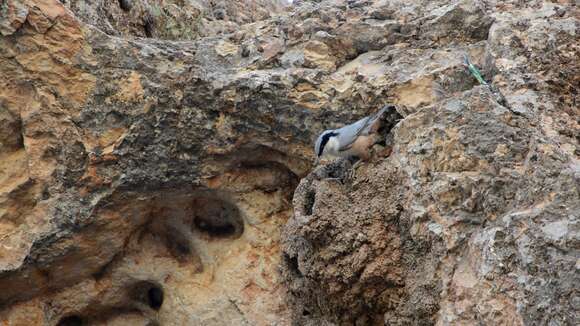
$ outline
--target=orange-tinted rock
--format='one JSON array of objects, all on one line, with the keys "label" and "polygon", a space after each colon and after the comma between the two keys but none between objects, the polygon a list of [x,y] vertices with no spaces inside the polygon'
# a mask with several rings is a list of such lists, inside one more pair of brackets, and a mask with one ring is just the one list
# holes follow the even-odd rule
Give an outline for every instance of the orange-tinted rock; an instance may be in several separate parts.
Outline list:
[{"label": "orange-tinted rock", "polygon": [[[0,309],[0,323],[29,325],[43,323],[202,325],[377,324],[567,324],[572,320],[578,261],[571,255],[578,241],[575,229],[578,208],[577,155],[577,10],[574,6],[533,1],[489,1],[480,6],[468,1],[309,1],[285,10],[279,1],[131,1],[101,0],[97,1],[11,0],[0,6]],[[324,177],[341,177],[348,164],[343,160],[309,174],[313,162],[312,142],[323,129],[338,127],[377,110],[389,101],[395,104],[401,119],[394,129],[382,132],[386,139],[374,149],[376,155],[342,183]],[[466,53],[492,87],[480,86],[464,65]]]}]

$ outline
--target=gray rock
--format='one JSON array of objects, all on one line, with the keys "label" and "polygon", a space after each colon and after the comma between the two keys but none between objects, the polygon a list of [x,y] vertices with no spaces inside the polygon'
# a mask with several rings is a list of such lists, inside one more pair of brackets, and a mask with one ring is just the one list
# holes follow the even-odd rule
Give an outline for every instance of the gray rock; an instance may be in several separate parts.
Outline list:
[{"label": "gray rock", "polygon": [[[67,1],[68,10],[56,0],[32,6],[32,2],[15,0],[0,8],[0,120],[6,128],[0,130],[0,320],[9,324],[51,324],[78,319],[88,324],[239,325],[372,325],[488,324],[493,325],[575,325],[578,281],[580,150],[578,142],[578,8],[539,1],[468,1],[452,0],[376,1],[308,1],[290,8],[267,0],[206,2],[196,1],[134,1],[129,13],[104,1]],[[339,127],[378,110],[388,102],[396,106],[371,160],[351,171],[354,160],[340,160],[314,168],[313,141],[323,129]],[[466,54],[491,86],[480,85],[463,64]],[[233,14],[225,20],[210,20],[214,8]]]}]

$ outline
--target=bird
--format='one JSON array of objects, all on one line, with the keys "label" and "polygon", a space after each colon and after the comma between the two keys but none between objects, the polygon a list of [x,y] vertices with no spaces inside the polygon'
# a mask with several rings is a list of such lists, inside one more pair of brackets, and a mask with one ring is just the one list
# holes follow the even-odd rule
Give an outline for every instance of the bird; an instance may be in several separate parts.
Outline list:
[{"label": "bird", "polygon": [[320,159],[326,156],[343,157],[349,157],[356,156],[362,161],[368,161],[371,155],[370,148],[380,140],[380,136],[378,132],[381,125],[381,118],[388,108],[392,108],[392,105],[386,105],[380,110],[374,114],[361,119],[353,123],[340,128],[323,131],[317,139],[314,147],[316,158],[315,165],[318,165]]}]

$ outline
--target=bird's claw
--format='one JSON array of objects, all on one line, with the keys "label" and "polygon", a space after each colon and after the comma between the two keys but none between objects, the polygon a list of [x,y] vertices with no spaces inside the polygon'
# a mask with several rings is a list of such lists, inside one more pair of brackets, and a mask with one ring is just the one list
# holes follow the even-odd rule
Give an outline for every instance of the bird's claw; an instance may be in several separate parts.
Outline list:
[{"label": "bird's claw", "polygon": [[345,176],[347,180],[354,180],[356,175],[356,171],[360,166],[362,162],[362,161],[359,160],[349,169]]}]

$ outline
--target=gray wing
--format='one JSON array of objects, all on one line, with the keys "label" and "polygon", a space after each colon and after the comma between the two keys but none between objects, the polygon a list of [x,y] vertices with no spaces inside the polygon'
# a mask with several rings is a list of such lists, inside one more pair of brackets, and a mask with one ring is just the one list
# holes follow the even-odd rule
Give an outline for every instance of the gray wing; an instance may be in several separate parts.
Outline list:
[{"label": "gray wing", "polygon": [[357,138],[362,134],[364,134],[364,132],[370,125],[372,121],[372,117],[366,117],[354,123],[343,127],[337,130],[339,133],[339,142],[342,146],[338,150],[343,151],[348,150]]},{"label": "gray wing", "polygon": [[338,129],[339,135],[339,139],[341,146],[338,150],[343,151],[348,150],[357,138],[361,135],[368,135],[370,127],[375,123],[377,119],[381,117],[383,114],[390,106],[386,105],[380,111],[373,115],[363,118],[352,124],[343,127]]}]

